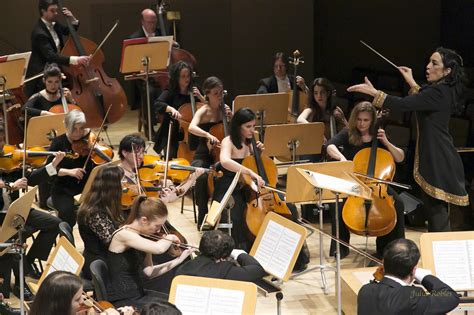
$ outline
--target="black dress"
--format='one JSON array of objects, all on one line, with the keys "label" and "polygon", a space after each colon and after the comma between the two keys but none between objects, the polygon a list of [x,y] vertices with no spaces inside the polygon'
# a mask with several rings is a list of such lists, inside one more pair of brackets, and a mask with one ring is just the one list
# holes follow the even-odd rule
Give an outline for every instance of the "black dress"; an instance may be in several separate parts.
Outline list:
[{"label": "black dress", "polygon": [[25,104],[28,113],[28,117],[39,116],[41,115],[41,111],[49,111],[50,108],[55,105],[61,104],[61,98],[59,98],[53,101],[48,101],[42,94],[38,92],[38,93],[34,94]]}]

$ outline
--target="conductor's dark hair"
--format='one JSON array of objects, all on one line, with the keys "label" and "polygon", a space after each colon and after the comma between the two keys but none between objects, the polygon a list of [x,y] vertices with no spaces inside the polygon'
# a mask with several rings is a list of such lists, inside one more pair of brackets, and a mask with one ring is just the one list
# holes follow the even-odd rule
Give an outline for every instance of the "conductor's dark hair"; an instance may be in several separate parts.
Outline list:
[{"label": "conductor's dark hair", "polygon": [[202,237],[200,242],[199,249],[202,255],[206,256],[214,260],[217,260],[229,257],[231,253],[235,246],[234,239],[233,241],[232,237],[219,230],[212,230],[204,233]]},{"label": "conductor's dark hair", "polygon": [[43,13],[43,11],[47,11],[50,6],[54,5],[58,5],[58,1],[56,0],[39,0],[38,7],[39,13],[41,17]]},{"label": "conductor's dark hair", "polygon": [[445,68],[450,68],[451,72],[440,80],[440,83],[444,83],[452,87],[453,87],[453,99],[454,103],[452,107],[452,112],[456,114],[460,114],[463,109],[463,98],[465,93],[467,81],[468,81],[463,66],[463,60],[461,56],[455,51],[447,48],[442,47],[438,47],[435,52],[437,52],[440,54]]},{"label": "conductor's dark hair", "polygon": [[384,251],[383,259],[384,271],[385,274],[394,276],[400,279],[404,279],[409,276],[412,272],[414,267],[418,264],[420,258],[420,254],[419,250],[417,246],[412,240],[406,239],[398,239],[393,241],[388,244]]},{"label": "conductor's dark hair", "polygon": [[170,303],[166,301],[156,301],[145,305],[141,310],[140,315],[181,315],[182,313],[175,305]]},{"label": "conductor's dark hair", "polygon": [[170,76],[169,85],[169,90],[170,98],[175,95],[179,94],[179,82],[181,71],[184,69],[188,69],[190,74],[191,78],[188,88],[192,87],[193,83],[193,77],[192,75],[193,71],[191,66],[187,63],[183,61],[178,61],[178,62],[172,65],[169,70],[169,78]]},{"label": "conductor's dark hair", "polygon": [[[129,152],[136,151],[140,149],[145,148],[145,141],[140,134],[136,133],[125,136],[121,141],[120,141],[118,153],[121,160],[125,159],[124,158],[123,151]],[[132,148],[133,145],[133,150]]]},{"label": "conductor's dark hair", "polygon": [[[242,149],[241,129],[240,129],[242,125],[248,122],[256,119],[255,113],[249,108],[241,108],[235,112],[231,120],[230,133],[230,138],[234,146],[238,149]],[[252,139],[248,139],[249,143]]]}]

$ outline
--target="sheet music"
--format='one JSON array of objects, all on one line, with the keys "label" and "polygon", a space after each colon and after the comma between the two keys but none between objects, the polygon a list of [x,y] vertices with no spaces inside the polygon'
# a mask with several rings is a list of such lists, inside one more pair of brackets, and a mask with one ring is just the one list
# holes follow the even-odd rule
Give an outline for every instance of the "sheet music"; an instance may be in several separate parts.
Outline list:
[{"label": "sheet music", "polygon": [[308,174],[312,180],[314,186],[324,189],[334,189],[336,186],[338,192],[346,193],[352,195],[360,193],[361,187],[353,182],[335,177],[319,173],[314,172],[307,170],[303,170]]},{"label": "sheet music", "polygon": [[353,272],[353,276],[362,284],[368,284],[374,278],[373,273],[372,271],[362,271],[358,272]]},{"label": "sheet music", "polygon": [[254,256],[254,258],[258,260],[265,270],[278,278],[283,279],[287,271],[301,237],[301,235],[288,228],[285,227],[275,222],[270,220],[264,233],[260,243]]},{"label": "sheet music", "polygon": [[432,241],[434,263],[436,276],[449,285],[455,290],[460,289],[474,288],[473,274],[474,254],[474,240],[453,240],[451,241]]},{"label": "sheet music", "polygon": [[218,315],[219,314],[242,314],[245,294],[244,291],[204,287],[189,285],[183,285],[179,284],[176,290],[175,304],[182,313],[195,315],[206,314]]},{"label": "sheet music", "polygon": [[79,267],[78,263],[74,260],[74,258],[69,255],[65,248],[61,246],[58,250],[56,255],[49,269],[48,270],[47,275],[55,271],[61,270],[62,271],[68,271],[72,273],[76,274],[77,271]]}]

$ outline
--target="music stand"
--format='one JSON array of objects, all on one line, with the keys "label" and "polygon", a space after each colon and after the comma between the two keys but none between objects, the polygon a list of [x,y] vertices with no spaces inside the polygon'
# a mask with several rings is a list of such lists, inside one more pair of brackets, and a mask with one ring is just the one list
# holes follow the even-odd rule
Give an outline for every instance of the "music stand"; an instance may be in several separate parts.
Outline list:
[{"label": "music stand", "polygon": [[0,57],[0,92],[2,96],[0,99],[0,105],[2,106],[4,118],[5,130],[4,129],[6,142],[8,145],[9,141],[7,112],[5,100],[5,95],[7,90],[17,88],[22,86],[24,82],[27,69],[31,53],[32,52],[25,52],[27,53],[22,53],[3,56]]},{"label": "music stand", "polygon": [[292,164],[295,164],[297,155],[310,154],[320,154],[324,139],[324,123],[316,122],[317,123],[297,124],[273,125],[266,127],[266,137],[264,142],[265,146],[265,153],[269,156],[284,156],[291,155]]},{"label": "music stand", "polygon": [[[240,169],[235,175],[232,182],[227,191],[220,202],[213,200],[210,208],[203,221],[203,223],[200,228],[200,231],[202,231],[205,224],[213,227],[216,229],[220,228],[227,229],[230,236],[231,235],[232,225],[230,212],[234,205],[234,202],[232,198],[232,194],[239,181],[241,173]],[[220,220],[222,213],[225,209],[228,216],[228,223],[220,223]]]},{"label": "music stand", "polygon": [[[4,253],[17,254],[20,256],[19,262],[20,292],[20,310],[21,314],[25,314],[24,305],[24,266],[23,264],[25,251],[23,247],[23,230],[35,196],[37,191],[37,186],[36,186],[16,200],[12,202],[8,210],[0,231],[0,248],[5,248],[0,254],[1,257]],[[16,234],[18,234],[18,241],[14,243],[4,243]]]},{"label": "music stand", "polygon": [[[319,191],[322,190],[330,190],[335,197],[335,205],[336,209],[335,213],[336,235],[336,239],[339,239],[339,198],[343,195],[347,195],[354,196],[368,200],[371,200],[371,189],[364,184],[349,173],[344,171],[341,166],[341,171],[335,176],[328,175],[303,169],[296,169],[313,187]],[[340,244],[336,240],[336,282],[337,304],[337,311],[338,315],[342,315],[341,294],[341,284],[340,261]],[[288,189],[294,189],[299,190],[299,187],[288,187]],[[341,162],[332,162],[336,164]]]},{"label": "music stand", "polygon": [[150,71],[167,69],[170,62],[171,49],[173,41],[173,36],[159,36],[153,37],[123,40],[122,55],[120,70],[121,73],[139,72],[143,72],[145,75],[147,108],[148,113],[147,117],[148,127],[148,135],[149,145],[152,141],[151,112],[149,78]]},{"label": "music stand", "polygon": [[256,114],[257,118],[256,125],[260,126],[261,141],[263,142],[264,138],[264,125],[286,124],[288,112],[288,104],[290,101],[290,95],[287,93],[271,93],[267,94],[240,95],[235,98],[233,106],[235,112],[241,108],[247,107],[253,110]]},{"label": "music stand", "polygon": [[64,118],[66,114],[54,114],[56,115],[39,116],[31,117],[29,121],[27,127],[27,136],[25,140],[25,144],[27,147],[36,146],[41,146],[45,147],[50,145],[52,139],[56,137],[65,133],[66,129],[64,123]]}]

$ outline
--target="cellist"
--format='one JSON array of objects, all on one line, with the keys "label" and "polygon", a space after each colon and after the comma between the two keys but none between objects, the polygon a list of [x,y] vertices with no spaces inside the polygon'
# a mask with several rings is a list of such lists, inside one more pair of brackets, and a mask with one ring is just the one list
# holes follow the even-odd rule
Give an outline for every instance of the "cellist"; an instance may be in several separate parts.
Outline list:
[{"label": "cellist", "polygon": [[[391,154],[395,162],[399,163],[404,160],[404,151],[391,143],[387,138],[384,129],[375,130],[375,126],[377,118],[376,110],[371,103],[365,101],[357,104],[353,109],[349,119],[348,128],[341,131],[328,141],[327,154],[332,158],[338,161],[354,160],[353,159],[357,152],[365,148],[371,148],[373,138],[378,138],[378,147],[388,150]],[[376,242],[377,252],[376,257],[383,257],[383,249],[390,241],[401,238],[405,238],[404,228],[403,205],[394,191],[389,187],[389,193],[395,196],[395,207],[397,211],[397,222],[395,227],[389,234],[377,238]],[[342,220],[342,215],[339,216],[340,238],[348,243],[351,235]],[[341,246],[341,258],[345,257],[349,254],[349,250],[346,246]],[[331,241],[330,255],[335,256],[335,242]],[[332,233],[335,234],[335,217],[332,213]],[[343,146],[342,154],[337,147]],[[342,207],[338,210],[342,212]]]},{"label": "cellist", "polygon": [[[87,65],[90,60],[90,56],[66,56],[59,53],[64,46],[64,36],[70,35],[67,27],[57,22],[58,10],[57,0],[39,0],[38,10],[39,8],[40,18],[32,32],[31,37],[31,50],[32,52],[27,72],[28,77],[36,75],[42,71],[46,63],[56,63],[60,65]],[[29,97],[44,88],[44,83],[40,80],[33,80],[25,85],[25,95]],[[63,13],[77,29],[79,22],[69,9],[63,8]]]}]

